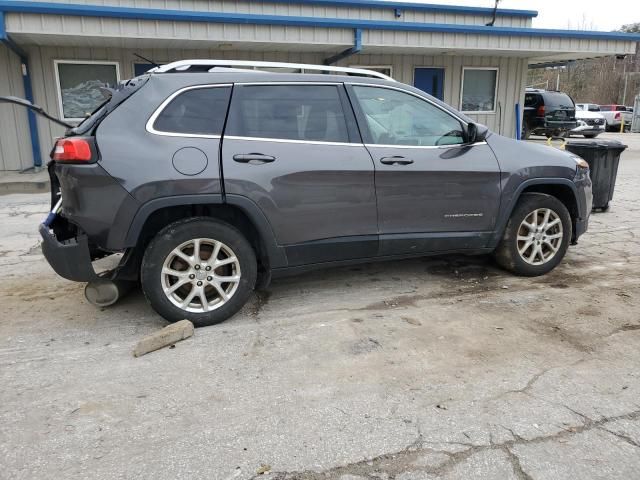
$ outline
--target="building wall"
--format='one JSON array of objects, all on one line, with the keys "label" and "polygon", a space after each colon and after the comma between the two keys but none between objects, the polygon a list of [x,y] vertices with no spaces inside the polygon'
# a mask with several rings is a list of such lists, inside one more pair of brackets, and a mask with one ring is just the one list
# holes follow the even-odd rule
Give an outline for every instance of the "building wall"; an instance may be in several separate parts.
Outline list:
[{"label": "building wall", "polygon": [[[33,163],[26,110],[22,107],[0,103],[0,170],[20,170],[31,167]],[[5,46],[0,44],[0,96],[6,96],[10,95],[24,97],[24,90],[22,80],[21,62],[18,57]]]},{"label": "building wall", "polygon": [[[285,1],[277,2],[246,0],[73,0],[73,4],[98,5],[106,5],[122,7],[222,12],[252,14],[302,16],[321,18],[361,19],[372,20],[399,21],[425,23],[447,23],[484,25],[491,20],[491,15],[475,15],[445,12],[439,12],[403,9],[400,17],[395,17],[395,8],[376,8],[364,7],[360,8],[303,4]],[[506,16],[498,15],[495,22],[495,26],[524,27],[531,26],[532,18],[519,16]],[[47,0],[52,3],[70,3],[69,0]]]},{"label": "building wall", "polygon": [[[441,67],[445,69],[444,101],[456,108],[460,108],[460,94],[463,66],[499,67],[496,114],[469,115],[475,120],[488,126],[494,131],[510,137],[515,136],[515,104],[523,101],[527,64],[526,59],[512,57],[396,55],[385,54],[363,55],[351,56],[341,62],[341,66],[391,66],[394,78],[403,83],[413,84],[414,67]],[[162,63],[184,58],[223,58],[322,64],[327,53],[226,51],[145,49],[130,50],[120,49],[57,47],[28,47],[35,100],[49,112],[60,115],[53,60],[94,60],[119,62],[121,80],[133,76],[134,63],[139,62],[133,54],[134,52]],[[31,161],[26,116],[20,107],[10,108],[14,117],[6,117],[9,127],[14,128],[8,133],[0,134],[0,141],[10,148],[16,148],[15,138],[19,139],[17,147],[22,149],[29,165]],[[54,139],[63,133],[63,128],[38,117],[38,125],[43,161],[47,159]],[[22,95],[19,64],[17,58],[8,64],[0,51],[0,77],[10,71],[13,78],[11,91],[4,94]],[[0,150],[0,166],[5,169],[25,168],[25,163],[10,163],[16,155],[9,150]]]}]

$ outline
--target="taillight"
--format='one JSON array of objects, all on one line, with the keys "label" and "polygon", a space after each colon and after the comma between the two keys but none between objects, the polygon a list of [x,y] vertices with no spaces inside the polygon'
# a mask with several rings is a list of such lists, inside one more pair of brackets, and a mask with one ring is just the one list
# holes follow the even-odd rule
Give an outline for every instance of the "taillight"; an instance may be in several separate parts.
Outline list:
[{"label": "taillight", "polygon": [[59,139],[56,143],[51,156],[52,159],[58,162],[92,162],[93,156],[91,146],[88,140],[83,138],[72,138],[67,138]]},{"label": "taillight", "polygon": [[616,120],[620,120],[621,118],[621,113],[619,112],[615,114],[614,119]]},{"label": "taillight", "polygon": [[540,117],[544,117],[545,115],[545,107],[544,105],[540,105],[537,110],[537,116]]}]

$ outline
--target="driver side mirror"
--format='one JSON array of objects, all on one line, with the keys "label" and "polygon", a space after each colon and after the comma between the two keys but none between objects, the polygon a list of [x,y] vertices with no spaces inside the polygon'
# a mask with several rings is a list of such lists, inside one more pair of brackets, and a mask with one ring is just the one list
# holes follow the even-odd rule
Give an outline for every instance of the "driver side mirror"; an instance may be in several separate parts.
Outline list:
[{"label": "driver side mirror", "polygon": [[466,143],[471,144],[484,141],[488,132],[488,129],[485,125],[473,123],[469,123],[466,128]]}]

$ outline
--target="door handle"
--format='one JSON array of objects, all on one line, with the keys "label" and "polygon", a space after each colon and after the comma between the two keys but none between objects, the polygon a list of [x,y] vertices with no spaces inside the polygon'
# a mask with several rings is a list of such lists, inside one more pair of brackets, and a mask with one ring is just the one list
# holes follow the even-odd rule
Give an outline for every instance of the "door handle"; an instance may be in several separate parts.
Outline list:
[{"label": "door handle", "polygon": [[380,159],[380,163],[387,165],[408,165],[414,163],[414,161],[410,159],[408,159],[402,156],[391,156],[389,157],[384,157]]},{"label": "door handle", "polygon": [[257,164],[268,163],[273,162],[276,158],[273,156],[266,155],[259,153],[250,153],[248,154],[237,154],[233,156],[233,160],[240,163],[252,163]]}]

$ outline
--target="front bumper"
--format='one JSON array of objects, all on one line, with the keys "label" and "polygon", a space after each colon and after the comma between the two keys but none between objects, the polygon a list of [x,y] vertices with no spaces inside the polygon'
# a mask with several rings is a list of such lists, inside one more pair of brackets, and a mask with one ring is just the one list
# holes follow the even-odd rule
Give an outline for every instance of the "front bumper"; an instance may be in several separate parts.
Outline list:
[{"label": "front bumper", "polygon": [[574,183],[576,187],[576,197],[578,210],[578,214],[575,220],[572,242],[573,243],[577,242],[578,238],[587,231],[589,220],[593,205],[592,182],[588,170],[583,171],[578,174],[574,180]]},{"label": "front bumper", "polygon": [[602,125],[580,125],[571,131],[572,133],[589,134],[597,134],[602,133],[606,130],[604,124]]},{"label": "front bumper", "polygon": [[88,282],[93,281],[99,278],[92,266],[88,238],[86,235],[82,234],[68,240],[59,241],[53,232],[42,223],[38,229],[43,239],[42,246],[42,251],[46,259],[55,272],[62,277],[69,280],[80,282]]}]

